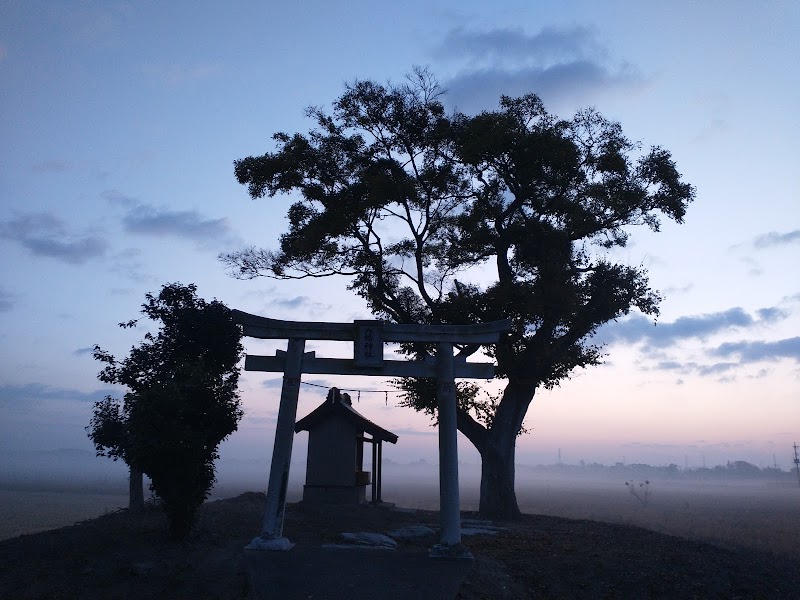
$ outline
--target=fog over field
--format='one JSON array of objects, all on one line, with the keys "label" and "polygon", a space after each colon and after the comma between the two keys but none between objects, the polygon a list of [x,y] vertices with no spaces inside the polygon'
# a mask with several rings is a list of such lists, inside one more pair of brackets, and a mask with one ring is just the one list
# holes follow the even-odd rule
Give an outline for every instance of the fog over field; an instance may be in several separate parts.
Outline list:
[{"label": "fog over field", "polygon": [[[800,552],[800,487],[795,471],[770,468],[762,469],[741,461],[713,468],[684,470],[676,465],[660,466],[638,465],[558,464],[546,466],[517,465],[517,495],[522,512],[634,525],[665,533],[731,546],[741,546],[781,553]],[[10,454],[4,457],[0,469],[0,539],[68,525],[127,505],[127,471],[124,464],[94,457],[90,452],[64,450],[52,452]],[[383,460],[383,500],[406,508],[438,509],[438,467],[434,462],[421,460],[405,464]],[[266,459],[240,460],[230,459],[218,461],[218,480],[209,500],[231,497],[246,491],[265,491],[269,465]],[[461,510],[477,510],[480,475],[479,464],[464,462],[460,464]],[[288,498],[290,502],[301,500],[306,458],[300,455],[294,457]],[[260,523],[253,523],[255,533]]]}]

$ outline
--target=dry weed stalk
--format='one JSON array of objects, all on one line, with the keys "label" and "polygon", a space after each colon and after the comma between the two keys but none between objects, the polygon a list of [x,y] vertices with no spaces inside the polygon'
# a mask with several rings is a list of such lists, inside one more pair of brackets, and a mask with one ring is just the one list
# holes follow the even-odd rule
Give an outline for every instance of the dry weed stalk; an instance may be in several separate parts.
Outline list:
[{"label": "dry weed stalk", "polygon": [[643,483],[638,483],[638,490],[635,482],[632,480],[624,482],[631,495],[635,497],[643,507],[646,507],[648,503],[650,495],[650,483],[648,479]]}]

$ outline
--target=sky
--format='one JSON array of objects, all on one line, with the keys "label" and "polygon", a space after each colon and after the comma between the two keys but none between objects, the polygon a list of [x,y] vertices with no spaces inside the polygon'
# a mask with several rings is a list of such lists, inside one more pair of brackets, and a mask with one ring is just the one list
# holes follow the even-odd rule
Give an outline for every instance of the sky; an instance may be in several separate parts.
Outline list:
[{"label": "sky", "polygon": [[[619,260],[648,268],[652,284],[665,295],[658,321],[635,314],[598,332],[607,354],[604,365],[576,372],[558,388],[536,394],[517,445],[519,464],[590,461],[702,466],[741,460],[789,468],[793,441],[800,441],[800,175],[796,143],[800,136],[800,4],[794,0],[757,2],[513,1],[303,2],[52,2],[1,0],[0,11],[0,456],[62,449],[92,451],[84,430],[94,402],[109,393],[122,395],[99,382],[91,348],[95,343],[122,358],[148,329],[121,330],[116,324],[136,317],[146,294],[169,282],[195,283],[201,296],[244,311],[280,319],[346,322],[371,317],[363,303],[346,290],[347,280],[297,282],[233,280],[216,256],[251,245],[273,247],[285,228],[290,196],[252,201],[233,176],[233,160],[273,150],[272,133],[309,131],[306,106],[328,107],[355,79],[400,82],[416,66],[427,66],[446,88],[445,106],[471,114],[496,108],[500,95],[539,94],[550,111],[565,118],[590,105],[621,125],[629,138],[668,149],[697,196],[682,225],[666,223],[659,234],[636,230]],[[354,390],[355,409],[400,437],[383,455],[397,462],[436,461],[436,431],[425,416],[397,406],[398,396],[381,379],[305,376],[297,418],[316,408],[330,385]],[[245,373],[240,386],[245,416],[238,429],[221,447],[223,460],[266,460],[271,453],[281,374]],[[285,341],[245,341],[248,353],[265,354],[285,347]],[[343,344],[308,342],[318,356],[348,356]],[[479,455],[460,437],[461,460],[476,463]],[[294,457],[302,459],[306,433],[297,437]]]}]

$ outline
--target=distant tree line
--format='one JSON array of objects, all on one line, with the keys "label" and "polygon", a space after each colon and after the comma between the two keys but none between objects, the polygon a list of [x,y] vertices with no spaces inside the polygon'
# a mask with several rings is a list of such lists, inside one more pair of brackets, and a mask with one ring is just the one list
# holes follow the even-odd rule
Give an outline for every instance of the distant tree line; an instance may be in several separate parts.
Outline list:
[{"label": "distant tree line", "polygon": [[736,461],[727,461],[725,465],[718,465],[711,467],[704,467],[682,468],[674,463],[656,466],[643,463],[631,463],[627,464],[618,462],[613,465],[607,465],[595,462],[588,463],[582,460],[577,464],[570,464],[562,463],[558,464],[529,466],[523,465],[518,465],[518,469],[580,475],[585,475],[593,473],[610,475],[619,474],[624,477],[652,477],[657,476],[687,479],[722,478],[735,477],[739,478],[772,479],[777,478],[791,480],[794,475],[793,469],[785,470],[775,466],[761,467],[746,461],[738,460]]}]

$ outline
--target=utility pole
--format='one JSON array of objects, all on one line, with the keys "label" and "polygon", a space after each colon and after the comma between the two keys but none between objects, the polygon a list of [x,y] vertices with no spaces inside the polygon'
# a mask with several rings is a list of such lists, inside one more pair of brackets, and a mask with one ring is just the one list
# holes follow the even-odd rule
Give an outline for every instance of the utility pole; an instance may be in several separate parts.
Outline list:
[{"label": "utility pole", "polygon": [[798,482],[800,485],[800,458],[798,458],[798,447],[795,441],[793,448],[794,448],[794,462],[797,473],[798,478]]}]

